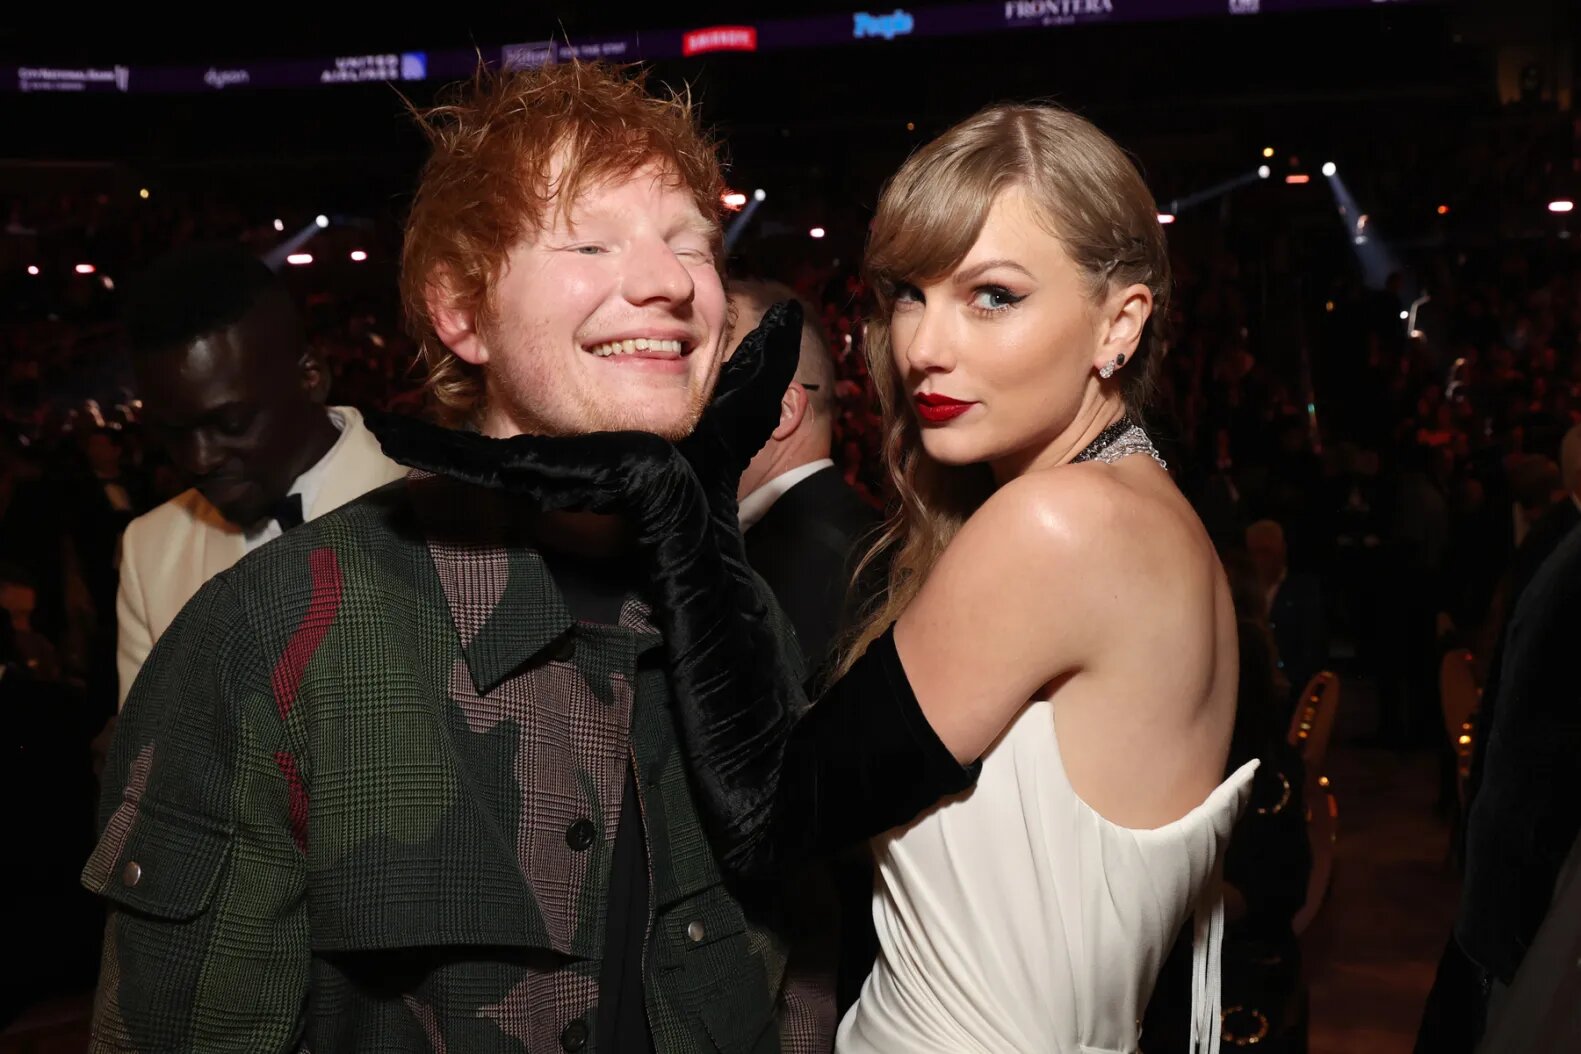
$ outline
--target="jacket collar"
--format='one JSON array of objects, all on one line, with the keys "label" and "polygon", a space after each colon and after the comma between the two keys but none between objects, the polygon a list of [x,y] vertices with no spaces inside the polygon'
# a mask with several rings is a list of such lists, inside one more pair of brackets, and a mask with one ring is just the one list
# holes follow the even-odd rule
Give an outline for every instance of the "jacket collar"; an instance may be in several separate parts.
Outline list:
[{"label": "jacket collar", "polygon": [[517,519],[507,494],[457,482],[419,470],[407,477],[415,508],[477,693],[487,694],[510,674],[549,648],[570,630],[574,620],[540,555],[513,537]]}]

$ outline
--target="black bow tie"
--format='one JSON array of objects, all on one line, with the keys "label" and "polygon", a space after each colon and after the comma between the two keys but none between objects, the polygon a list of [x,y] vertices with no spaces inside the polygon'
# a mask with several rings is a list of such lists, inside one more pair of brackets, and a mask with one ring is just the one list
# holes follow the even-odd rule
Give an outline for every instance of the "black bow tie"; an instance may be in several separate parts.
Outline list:
[{"label": "black bow tie", "polygon": [[283,498],[271,511],[271,518],[280,525],[282,531],[288,531],[304,522],[301,495],[293,493]]}]

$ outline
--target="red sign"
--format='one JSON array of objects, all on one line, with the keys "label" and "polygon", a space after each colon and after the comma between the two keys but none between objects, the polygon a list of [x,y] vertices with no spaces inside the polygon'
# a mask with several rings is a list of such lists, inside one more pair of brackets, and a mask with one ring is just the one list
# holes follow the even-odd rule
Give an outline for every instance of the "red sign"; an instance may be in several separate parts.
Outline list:
[{"label": "red sign", "polygon": [[718,51],[736,51],[755,52],[757,48],[757,32],[755,26],[716,26],[686,32],[683,37],[683,57]]}]

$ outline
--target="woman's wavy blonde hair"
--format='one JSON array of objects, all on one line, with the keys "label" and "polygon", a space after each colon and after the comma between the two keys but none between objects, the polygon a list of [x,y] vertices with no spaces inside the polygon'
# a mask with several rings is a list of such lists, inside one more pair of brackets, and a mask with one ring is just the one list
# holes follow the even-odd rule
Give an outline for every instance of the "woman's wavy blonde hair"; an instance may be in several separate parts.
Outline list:
[{"label": "woman's wavy blonde hair", "polygon": [[1171,279],[1165,241],[1153,197],[1128,154],[1090,122],[1057,105],[1041,104],[995,104],[958,124],[911,156],[884,188],[870,232],[863,270],[876,302],[865,329],[865,355],[879,398],[884,424],[883,457],[897,499],[881,531],[855,573],[857,582],[878,562],[888,557],[887,587],[862,615],[835,667],[840,674],[905,611],[955,533],[994,488],[986,465],[947,466],[926,457],[904,382],[892,359],[890,320],[896,288],[950,273],[973,247],[997,196],[1011,187],[1023,187],[1088,282],[1094,303],[1114,288],[1142,283],[1153,293],[1153,310],[1134,355],[1114,379],[1131,417],[1139,419],[1154,390],[1161,352],[1159,329],[1167,313]]}]

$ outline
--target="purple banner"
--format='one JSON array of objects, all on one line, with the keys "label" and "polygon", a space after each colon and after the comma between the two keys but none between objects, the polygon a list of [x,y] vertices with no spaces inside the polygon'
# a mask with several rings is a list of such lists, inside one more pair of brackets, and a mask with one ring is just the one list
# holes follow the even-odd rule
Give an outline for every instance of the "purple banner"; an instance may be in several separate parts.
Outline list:
[{"label": "purple banner", "polygon": [[[1228,16],[1238,17],[1390,5],[1435,3],[1439,0],[993,0],[915,8],[893,6],[740,25],[648,31],[580,39],[515,43],[482,53],[506,68],[526,68],[570,60],[623,62],[680,58],[689,52],[685,40],[694,41],[690,53],[703,53],[695,41],[729,42],[729,46],[705,50],[758,51],[849,45],[882,46],[907,37],[937,37],[1118,22],[1163,21]],[[100,92],[193,93],[457,79],[470,75],[479,54],[468,48],[435,52],[413,51],[346,55],[320,59],[276,59],[221,66],[160,67],[101,64],[22,65],[0,68],[0,91],[67,93]]]}]

